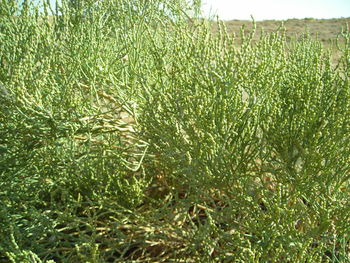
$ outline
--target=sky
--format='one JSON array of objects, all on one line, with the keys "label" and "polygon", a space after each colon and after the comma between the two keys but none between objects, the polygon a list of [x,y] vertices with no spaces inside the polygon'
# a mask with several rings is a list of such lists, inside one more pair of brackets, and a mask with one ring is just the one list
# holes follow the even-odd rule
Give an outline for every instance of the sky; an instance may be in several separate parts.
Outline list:
[{"label": "sky", "polygon": [[221,20],[231,20],[235,19],[244,20],[251,20],[251,14],[255,20],[282,20],[294,18],[313,18],[322,19],[346,17],[350,17],[350,0],[236,0],[202,0],[202,9],[205,16],[217,14]]},{"label": "sky", "polygon": [[[331,18],[350,17],[350,0],[202,0],[202,9],[204,17],[218,15],[220,20],[232,20],[236,19],[241,20],[251,20],[251,16],[253,16],[255,20],[284,20],[294,18],[302,19],[303,18],[308,18],[327,19]],[[56,2],[56,0],[49,0],[52,4]],[[42,2],[39,0],[31,0],[34,2]]]}]

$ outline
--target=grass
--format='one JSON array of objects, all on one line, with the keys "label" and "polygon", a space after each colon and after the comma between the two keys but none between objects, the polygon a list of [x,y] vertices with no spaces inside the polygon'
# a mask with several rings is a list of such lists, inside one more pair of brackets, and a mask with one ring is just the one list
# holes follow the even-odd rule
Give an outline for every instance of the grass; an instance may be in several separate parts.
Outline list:
[{"label": "grass", "polygon": [[[332,50],[332,62],[335,66],[342,54],[336,46],[336,38],[340,35],[342,30],[350,22],[350,18],[317,19],[309,18],[305,18],[303,19],[289,19],[281,21],[275,20],[265,20],[256,22],[256,28],[253,41],[256,41],[260,39],[262,33],[272,33],[278,31],[281,27],[282,23],[285,30],[286,40],[289,41],[297,41],[303,38],[307,34],[313,39],[321,42],[325,48]],[[236,35],[239,44],[239,38],[241,27],[243,26],[246,32],[250,32],[254,26],[251,21],[243,20],[233,20],[229,21],[224,21],[225,26],[228,33]],[[213,23],[211,28],[213,33],[218,33],[219,29],[218,23]],[[343,42],[341,38],[339,42]]]},{"label": "grass", "polygon": [[[267,33],[272,33],[276,31],[280,28],[282,21],[286,31],[287,38],[291,39],[300,37],[301,33],[308,31],[313,38],[316,38],[324,44],[328,44],[328,42],[334,41],[341,32],[341,30],[346,24],[350,22],[350,18],[319,19],[307,18],[303,19],[288,19],[283,21],[273,20],[265,20],[256,22],[257,30],[255,36],[257,40],[260,36],[262,30]],[[251,21],[239,20],[233,20],[229,21],[224,22],[228,32],[231,33],[239,34],[241,26],[244,25],[247,30],[251,30],[253,25],[252,25]],[[213,28],[213,29],[215,33],[215,28]]]},{"label": "grass", "polygon": [[349,29],[339,29],[337,59],[330,47],[306,34],[303,38],[291,39],[285,29],[263,33],[241,29],[236,39],[222,23],[214,33],[211,24],[199,20],[189,26],[185,12],[195,13],[196,9],[182,1],[137,1],[131,5],[129,1],[103,1],[97,5],[87,1],[80,6],[69,6],[65,0],[57,16],[25,4],[2,0],[0,7],[0,199],[0,262],[248,262],[348,262],[350,257],[350,214],[349,203],[350,139],[349,39]]}]

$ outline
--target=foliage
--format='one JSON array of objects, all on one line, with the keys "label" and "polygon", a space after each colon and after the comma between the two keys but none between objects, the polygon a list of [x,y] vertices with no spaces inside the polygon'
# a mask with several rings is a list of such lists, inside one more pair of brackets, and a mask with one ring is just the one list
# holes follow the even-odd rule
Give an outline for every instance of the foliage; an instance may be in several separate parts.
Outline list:
[{"label": "foliage", "polygon": [[22,5],[14,0],[1,0],[0,17],[0,262],[211,262],[348,262],[350,257],[350,208],[349,199],[350,143],[349,29],[343,30],[338,39],[338,49],[342,55],[335,66],[332,62],[332,54],[318,41],[307,37],[288,42],[284,29],[268,34],[261,33],[259,41],[254,39],[255,31],[245,32],[243,27],[239,36],[228,35],[224,25],[220,25],[218,34],[211,34],[211,23],[189,18],[197,13],[200,1],[134,1],[85,1],[63,2],[55,11],[44,1],[41,9],[26,1]]}]

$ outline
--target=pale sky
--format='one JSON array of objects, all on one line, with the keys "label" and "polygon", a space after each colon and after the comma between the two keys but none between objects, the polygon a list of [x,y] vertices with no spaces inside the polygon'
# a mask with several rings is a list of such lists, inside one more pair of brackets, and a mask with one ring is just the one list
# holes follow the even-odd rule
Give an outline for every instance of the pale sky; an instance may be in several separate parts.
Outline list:
[{"label": "pale sky", "polygon": [[[231,20],[235,19],[244,20],[251,20],[251,14],[255,20],[283,20],[293,18],[316,18],[320,19],[325,18],[331,18],[350,17],[350,0],[202,0],[202,9],[204,17],[212,17],[217,14],[221,20]],[[60,2],[60,0],[49,0],[51,3]],[[37,3],[42,1],[40,0],[30,0]]]},{"label": "pale sky", "polygon": [[217,14],[221,20],[231,20],[235,19],[244,20],[251,20],[251,16],[252,14],[255,20],[268,20],[272,19],[279,20],[283,20],[293,18],[331,18],[350,17],[350,0],[202,0],[202,9],[205,16]]}]

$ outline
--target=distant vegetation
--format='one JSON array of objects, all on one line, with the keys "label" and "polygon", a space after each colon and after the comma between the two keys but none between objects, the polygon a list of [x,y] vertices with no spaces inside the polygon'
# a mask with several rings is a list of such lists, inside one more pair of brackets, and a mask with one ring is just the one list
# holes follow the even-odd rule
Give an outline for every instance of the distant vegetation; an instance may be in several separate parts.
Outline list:
[{"label": "distant vegetation", "polygon": [[[350,262],[350,32],[342,20],[333,28],[330,21],[306,20],[320,26],[301,36],[305,21],[289,20],[278,30],[279,22],[262,22],[266,32],[260,33],[261,23],[246,22],[246,28],[239,28],[241,21],[212,24],[194,19],[189,24],[187,14],[195,15],[198,8],[180,0],[136,1],[119,0],[83,1],[73,6],[64,0],[59,10],[41,11],[25,3],[19,6],[15,0],[0,0],[0,262],[26,263],[139,262]],[[319,39],[313,37],[313,32],[320,32]]]},{"label": "distant vegetation", "polygon": [[[308,32],[315,40],[316,38],[322,42],[334,41],[341,32],[342,28],[346,28],[346,24],[350,24],[350,18],[321,19],[314,19],[310,18],[300,19],[289,19],[282,21],[275,20],[271,20],[257,21],[257,33],[254,37],[259,37],[262,28],[265,33],[270,33],[274,32],[280,28],[282,23],[286,30],[287,37],[291,39],[300,37],[304,32]],[[231,21],[225,21],[225,25],[229,33],[234,33],[238,34],[242,25],[244,25],[248,30],[252,28],[252,24],[251,21],[237,20]]]},{"label": "distant vegetation", "polygon": [[[261,33],[272,33],[282,28],[285,30],[286,40],[290,41],[293,40],[299,40],[308,34],[311,39],[320,41],[325,48],[329,48],[333,51],[332,61],[335,65],[342,54],[336,46],[337,39],[341,34],[342,30],[345,30],[350,23],[350,17],[348,18],[320,19],[307,18],[303,19],[289,19],[281,21],[275,20],[256,21],[256,29],[253,40],[257,40],[261,37]],[[253,29],[253,24],[251,21],[239,20],[233,20],[231,21],[225,21],[224,23],[229,34],[234,34],[239,38],[241,27],[243,26],[248,33]],[[214,23],[212,26],[212,31],[217,33],[219,29],[218,24]],[[342,45],[344,40],[345,39],[340,38],[338,40]]]}]

